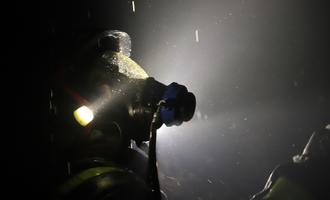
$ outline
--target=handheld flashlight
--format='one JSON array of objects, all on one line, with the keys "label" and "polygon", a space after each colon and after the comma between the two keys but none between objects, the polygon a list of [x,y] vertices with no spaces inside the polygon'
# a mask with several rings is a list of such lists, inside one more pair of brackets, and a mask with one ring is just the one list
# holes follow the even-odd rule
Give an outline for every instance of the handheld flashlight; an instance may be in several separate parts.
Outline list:
[{"label": "handheld flashlight", "polygon": [[92,110],[86,106],[82,106],[73,112],[74,117],[79,124],[84,127],[88,125],[94,118],[94,114]]}]

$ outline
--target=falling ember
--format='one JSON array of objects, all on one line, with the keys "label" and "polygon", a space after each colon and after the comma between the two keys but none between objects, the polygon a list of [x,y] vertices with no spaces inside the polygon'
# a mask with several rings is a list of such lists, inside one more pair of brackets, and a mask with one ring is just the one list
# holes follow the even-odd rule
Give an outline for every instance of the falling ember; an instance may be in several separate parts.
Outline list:
[{"label": "falling ember", "polygon": [[195,38],[196,42],[199,42],[199,35],[198,30],[195,30]]},{"label": "falling ember", "polygon": [[135,14],[135,3],[136,2],[132,1],[132,9]]}]

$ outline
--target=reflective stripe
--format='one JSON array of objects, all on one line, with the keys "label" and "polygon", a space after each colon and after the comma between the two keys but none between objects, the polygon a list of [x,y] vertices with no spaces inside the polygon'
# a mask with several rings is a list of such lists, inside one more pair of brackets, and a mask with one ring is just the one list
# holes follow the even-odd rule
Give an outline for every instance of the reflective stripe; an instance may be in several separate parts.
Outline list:
[{"label": "reflective stripe", "polygon": [[86,181],[94,177],[110,172],[123,172],[123,170],[118,168],[112,167],[94,167],[96,168],[91,168],[84,171],[74,176],[67,181],[59,187],[59,193],[65,195],[69,193],[72,190],[76,188]]}]

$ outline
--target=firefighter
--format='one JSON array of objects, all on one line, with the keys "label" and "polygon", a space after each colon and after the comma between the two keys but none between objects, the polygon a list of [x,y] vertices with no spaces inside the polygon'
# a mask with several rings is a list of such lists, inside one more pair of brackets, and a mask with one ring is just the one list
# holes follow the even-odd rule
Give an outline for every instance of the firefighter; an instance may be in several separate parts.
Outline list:
[{"label": "firefighter", "polygon": [[330,199],[329,187],[330,173],[330,131],[328,126],[325,128],[313,133],[310,138],[303,151],[302,154],[294,156],[292,161],[285,164],[280,165],[275,168],[268,179],[264,188],[262,191],[253,196],[252,200],[321,200]]},{"label": "firefighter", "polygon": [[[195,96],[184,86],[174,83],[167,86],[148,76],[146,72],[135,62],[130,58],[131,42],[129,35],[123,31],[111,30],[100,33],[80,49],[67,66],[61,68],[54,78],[51,99],[51,113],[53,117],[53,127],[51,131],[53,135],[54,157],[54,199],[161,199],[161,192],[159,186],[155,152],[156,130],[163,124],[168,126],[179,125],[184,121],[189,121],[193,116],[196,104]],[[150,149],[143,153],[139,148],[145,141],[149,141]]]}]

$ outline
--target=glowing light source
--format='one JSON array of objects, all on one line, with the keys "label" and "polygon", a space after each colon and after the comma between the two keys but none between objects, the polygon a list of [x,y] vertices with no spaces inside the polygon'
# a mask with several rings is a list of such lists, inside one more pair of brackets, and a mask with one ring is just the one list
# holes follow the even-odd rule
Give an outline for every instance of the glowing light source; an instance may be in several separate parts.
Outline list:
[{"label": "glowing light source", "polygon": [[91,110],[87,107],[85,106],[83,106],[74,111],[74,113],[73,113],[76,120],[81,126],[85,126],[89,124],[94,118],[94,114],[93,114],[92,110]]}]

